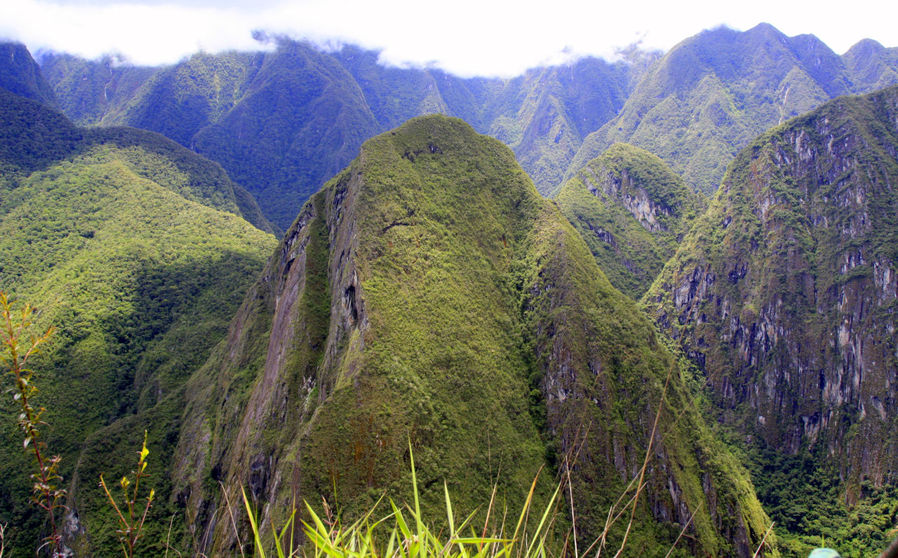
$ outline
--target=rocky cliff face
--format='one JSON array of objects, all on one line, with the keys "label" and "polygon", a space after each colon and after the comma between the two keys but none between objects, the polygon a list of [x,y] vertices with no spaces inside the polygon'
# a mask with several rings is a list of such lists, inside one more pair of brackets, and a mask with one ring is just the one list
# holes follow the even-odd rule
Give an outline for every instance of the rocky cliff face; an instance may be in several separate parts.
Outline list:
[{"label": "rocky cliff face", "polygon": [[[232,525],[220,519],[224,503],[219,481],[233,503],[245,486],[266,521],[284,522],[294,501],[336,500],[349,518],[384,493],[403,500],[410,488],[407,454],[412,443],[425,508],[440,509],[444,479],[459,510],[471,510],[489,500],[493,481],[510,503],[520,502],[540,466],[571,475],[579,535],[588,543],[603,530],[609,509],[645,465],[645,486],[629,545],[634,553],[652,554],[669,545],[693,514],[688,549],[712,555],[752,555],[768,525],[746,474],[703,425],[683,384],[682,372],[633,303],[610,286],[581,239],[552,204],[542,200],[505,145],[477,134],[461,121],[437,116],[417,119],[365,143],[360,157],[308,201],[233,322],[228,340],[190,382],[178,446],[173,459],[173,498],[184,504],[196,549],[210,554],[233,553],[237,543]],[[623,520],[611,528],[609,546],[621,542]],[[538,492],[551,491],[549,476],[544,474]]]},{"label": "rocky cliff face", "polygon": [[703,196],[695,193],[659,158],[639,148],[625,144],[616,144],[577,173],[559,192],[556,201],[564,214],[585,239],[597,262],[614,286],[635,299],[642,296],[669,257],[674,253],[679,242],[706,203]]},{"label": "rocky cliff face", "polygon": [[898,473],[896,414],[898,401],[898,345],[894,342],[898,227],[895,186],[898,182],[898,89],[892,88],[868,96],[841,98],[766,134],[737,156],[718,195],[643,300],[646,307],[706,373],[722,417],[747,435],[789,454],[822,449],[848,483],[848,500],[855,498],[860,481],[867,479],[877,486],[895,481]]}]

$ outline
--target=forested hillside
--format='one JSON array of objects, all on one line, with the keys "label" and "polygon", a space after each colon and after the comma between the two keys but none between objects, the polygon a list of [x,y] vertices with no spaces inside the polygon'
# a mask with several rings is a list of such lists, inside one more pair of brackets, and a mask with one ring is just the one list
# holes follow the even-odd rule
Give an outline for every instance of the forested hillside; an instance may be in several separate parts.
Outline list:
[{"label": "forested hillside", "polygon": [[[719,27],[688,38],[664,54],[629,47],[613,61],[587,57],[505,78],[461,78],[438,69],[385,66],[376,52],[349,45],[325,48],[280,37],[258,52],[198,53],[165,67],[134,67],[115,55],[95,60],[41,51],[38,64],[22,44],[0,43],[0,290],[36,306],[36,329],[57,326],[51,341],[32,363],[48,450],[59,454],[67,497],[62,538],[76,557],[118,553],[116,521],[96,482],[128,473],[146,432],[154,494],[138,555],[252,555],[275,540],[254,541],[250,516],[267,529],[319,513],[333,529],[393,500],[400,506],[416,497],[436,533],[446,532],[453,513],[502,538],[531,490],[537,509],[561,486],[545,545],[559,555],[600,552],[639,556],[806,556],[817,545],[836,547],[844,558],[877,555],[898,532],[898,347],[893,338],[898,297],[898,50],[865,39],[840,56],[811,34],[789,37],[764,23],[745,32]],[[0,556],[33,556],[48,528],[28,497],[30,463],[16,422],[18,398],[6,397],[0,417]]]},{"label": "forested hillside", "polygon": [[802,545],[811,543],[821,532],[834,539],[844,556],[869,556],[882,548],[898,517],[895,483],[898,478],[896,404],[898,349],[894,340],[898,230],[895,211],[898,176],[898,88],[893,87],[871,95],[840,98],[764,134],[739,154],[712,205],[695,225],[642,301],[663,331],[670,335],[702,370],[712,391],[716,415],[744,440],[765,505],[782,529],[801,536]]},{"label": "forested hillside", "polygon": [[713,193],[735,153],[767,128],[813,108],[836,95],[871,91],[898,81],[898,54],[872,41],[863,41],[840,57],[812,35],[787,37],[766,23],[744,33],[720,27],[685,40],[663,56],[630,48],[616,63],[588,57],[562,66],[536,68],[512,79],[457,77],[438,70],[386,67],[378,63],[378,53],[349,46],[329,53],[309,44],[281,40],[273,53],[198,54],[174,66],[152,69],[113,65],[109,59],[91,62],[65,55],[45,54],[40,61],[64,112],[81,124],[126,125],[154,130],[216,161],[257,198],[267,217],[284,230],[307,198],[354,157],[364,140],[420,114],[441,113],[463,118],[478,130],[508,143],[543,195],[555,195],[566,180],[615,142],[627,142],[658,155],[695,190]]},{"label": "forested hillside", "polygon": [[[274,246],[274,236],[247,223],[243,215],[266,224],[253,200],[227,179],[221,168],[156,134],[127,128],[87,129],[73,127],[60,113],[0,88],[0,287],[14,298],[37,306],[39,326],[55,325],[58,329],[37,364],[38,404],[45,407],[47,446],[63,457],[61,472],[67,481],[77,477],[78,460],[86,437],[123,417],[150,411],[180,387],[223,335],[228,321]],[[6,541],[13,555],[33,555],[41,518],[29,504],[28,456],[22,452],[12,404],[3,405],[0,495],[0,523],[15,525]],[[96,476],[84,478],[85,491],[97,492]],[[119,457],[130,463],[129,453]]]},{"label": "forested hillside", "polygon": [[610,63],[590,57],[567,66],[537,69],[512,80],[476,78],[464,79],[436,70],[387,68],[377,63],[377,53],[349,46],[335,52],[325,52],[308,44],[282,40],[273,53],[198,54],[172,67],[151,69],[112,65],[109,60],[83,61],[67,55],[45,54],[41,63],[64,112],[80,124],[129,125],[158,132],[220,163],[234,180],[248,189],[258,200],[266,215],[282,229],[287,228],[305,200],[355,156],[364,140],[420,114],[443,113],[462,117],[482,133],[489,133],[509,144],[544,195],[556,191],[584,136],[615,116],[638,77],[654,55],[636,54],[632,62]]},{"label": "forested hillside", "polygon": [[761,24],[743,33],[723,27],[703,32],[682,42],[673,48],[649,71],[632,92],[620,114],[585,139],[571,166],[572,174],[615,142],[626,142],[644,148],[665,160],[692,188],[710,194],[716,190],[728,165],[737,152],[768,128],[807,111],[838,95],[869,92],[898,82],[898,49],[885,49],[873,42],[860,43],[841,58],[812,34],[788,37],[768,24]]}]

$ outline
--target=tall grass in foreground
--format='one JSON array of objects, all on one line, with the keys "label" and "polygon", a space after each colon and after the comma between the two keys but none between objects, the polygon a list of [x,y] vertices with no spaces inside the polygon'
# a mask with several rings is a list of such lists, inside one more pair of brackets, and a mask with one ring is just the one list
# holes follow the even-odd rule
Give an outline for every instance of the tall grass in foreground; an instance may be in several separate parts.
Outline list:
[{"label": "tall grass in foreground", "polygon": [[[555,509],[561,487],[560,483],[540,515],[535,531],[527,532],[538,476],[534,479],[512,533],[507,532],[503,521],[498,533],[486,534],[495,499],[495,487],[486,514],[486,520],[479,535],[473,522],[474,513],[457,523],[448,489],[444,481],[445,508],[448,522],[448,532],[435,532],[425,521],[421,511],[413,454],[411,464],[414,506],[402,508],[390,500],[390,513],[378,519],[373,518],[380,501],[364,516],[348,526],[344,526],[332,516],[325,502],[323,516],[319,514],[306,502],[309,521],[302,521],[302,530],[309,543],[306,548],[292,548],[295,511],[279,531],[272,525],[276,557],[281,558],[300,556],[308,558],[342,557],[351,558],[420,558],[427,557],[468,558],[520,558],[543,557],[547,555],[546,540],[555,517]],[[266,558],[261,529],[244,491],[243,499],[253,533],[256,555]]]}]

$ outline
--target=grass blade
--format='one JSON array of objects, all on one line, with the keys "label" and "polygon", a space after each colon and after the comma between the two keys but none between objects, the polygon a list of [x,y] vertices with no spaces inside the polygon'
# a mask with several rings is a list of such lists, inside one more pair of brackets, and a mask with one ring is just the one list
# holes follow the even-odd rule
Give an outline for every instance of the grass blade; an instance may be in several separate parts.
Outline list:
[{"label": "grass blade", "polygon": [[261,558],[265,558],[265,553],[263,548],[260,534],[256,519],[249,502],[245,492],[245,489],[241,488],[243,498],[247,513],[253,532],[255,545],[261,557]]}]

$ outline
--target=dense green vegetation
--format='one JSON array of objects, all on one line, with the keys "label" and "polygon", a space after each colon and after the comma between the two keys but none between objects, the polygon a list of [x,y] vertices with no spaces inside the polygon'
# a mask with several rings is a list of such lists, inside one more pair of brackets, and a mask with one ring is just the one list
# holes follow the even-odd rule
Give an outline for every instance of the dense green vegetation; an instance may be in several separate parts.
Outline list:
[{"label": "dense green vegetation", "polygon": [[777,523],[782,549],[788,556],[805,557],[813,548],[824,545],[837,549],[843,558],[859,558],[876,555],[885,549],[898,534],[898,489],[893,485],[877,486],[868,480],[857,486],[850,502],[839,476],[838,468],[820,447],[815,451],[792,456],[767,447],[748,460],[759,496],[766,510]]},{"label": "dense green vegetation", "polygon": [[861,42],[840,58],[812,35],[788,38],[766,24],[743,33],[721,28],[702,33],[681,43],[659,61],[659,54],[630,49],[616,63],[588,57],[566,65],[532,69],[513,79],[461,78],[436,70],[387,67],[378,64],[379,53],[349,46],[335,52],[324,52],[308,44],[281,39],[275,52],[198,54],[172,67],[134,69],[110,58],[90,62],[63,54],[44,54],[41,64],[63,111],[78,124],[131,125],[156,131],[220,163],[235,181],[247,188],[259,201],[265,215],[281,229],[286,229],[305,200],[355,156],[363,140],[421,114],[441,113],[456,116],[509,145],[542,194],[554,195],[569,177],[615,142],[629,142],[662,157],[692,188],[713,193],[733,155],[762,131],[840,94],[871,91],[898,81],[898,55],[871,41]]},{"label": "dense green vegetation", "polygon": [[269,53],[198,54],[175,66],[160,68],[136,68],[114,64],[114,60],[87,61],[65,55],[45,55],[41,63],[66,115],[81,124],[127,125],[156,131],[220,163],[237,183],[245,186],[258,200],[266,216],[282,229],[287,228],[304,201],[355,156],[364,140],[417,115],[435,113],[453,114],[510,144],[543,193],[554,193],[583,137],[614,116],[651,55],[613,64],[592,57],[567,66],[536,70],[511,80],[474,78],[464,79],[434,70],[387,68],[377,63],[378,53],[350,47],[329,54],[304,43],[281,40],[276,51]]},{"label": "dense green vegetation", "polygon": [[55,105],[55,97],[51,87],[44,78],[40,68],[24,45],[16,43],[8,43],[0,42],[0,84],[0,88],[29,99],[51,106]]},{"label": "dense green vegetation", "polygon": [[[746,473],[702,425],[685,390],[679,368],[634,304],[608,284],[582,240],[551,202],[542,200],[505,145],[476,133],[460,120],[434,116],[415,120],[366,142],[359,157],[306,204],[259,281],[250,291],[231,326],[228,340],[190,381],[173,472],[174,492],[187,495],[187,521],[198,529],[194,536],[200,551],[216,554],[237,552],[233,526],[211,520],[224,501],[239,502],[242,486],[263,523],[285,524],[298,497],[317,505],[323,496],[349,523],[383,494],[409,501],[408,442],[414,449],[423,510],[431,518],[444,514],[444,480],[460,517],[489,502],[495,482],[501,507],[518,508],[540,466],[548,467],[537,487],[537,501],[543,501],[553,489],[550,478],[571,471],[573,500],[580,544],[587,545],[603,531],[609,510],[622,493],[626,502],[635,492],[627,487],[650,453],[627,546],[642,555],[664,555],[694,513],[679,554],[752,555],[768,525]],[[621,544],[629,516],[626,505],[606,538],[609,548]],[[556,544],[561,544],[571,516],[563,510]],[[652,432],[658,407],[663,426]]]},{"label": "dense green vegetation", "polygon": [[[898,60],[892,51],[865,48],[861,44],[842,59],[812,34],[788,38],[767,23],[744,32],[721,28],[705,31],[678,44],[649,71],[632,92],[619,115],[585,139],[570,168],[570,176],[615,142],[626,142],[646,149],[662,158],[695,189],[708,193],[716,190],[727,166],[737,152],[768,128],[809,110],[838,95],[867,92],[898,82]],[[868,53],[870,57],[860,58],[860,51]]]},{"label": "dense green vegetation", "polygon": [[856,91],[874,91],[898,83],[898,47],[887,48],[872,39],[864,39],[856,44],[843,55],[843,59],[851,74]]},{"label": "dense green vegetation", "polygon": [[762,500],[774,520],[783,527],[788,546],[798,557],[821,535],[836,542],[845,555],[868,555],[885,547],[887,532],[898,520],[894,488],[898,473],[894,379],[898,365],[894,335],[898,228],[894,185],[898,179],[898,118],[898,87],[862,97],[842,97],[764,134],[738,155],[708,212],[701,216],[642,301],[679,346],[705,371],[718,419],[744,441]]},{"label": "dense green vegetation", "polygon": [[566,183],[555,199],[562,212],[584,238],[599,266],[614,286],[633,299],[639,299],[648,288],[706,203],[702,195],[695,193],[657,157],[639,148],[625,144],[616,144],[593,160]]},{"label": "dense green vegetation", "polygon": [[[74,128],[60,115],[28,100],[0,90],[0,130],[4,138],[0,158],[0,285],[15,297],[32,303],[38,308],[38,325],[56,324],[59,329],[35,366],[39,372],[35,382],[40,386],[36,404],[47,407],[45,415],[48,451],[63,456],[60,470],[67,481],[81,480],[72,486],[75,502],[97,499],[95,469],[78,470],[81,448],[97,451],[99,440],[113,441],[107,434],[86,443],[85,439],[123,417],[156,412],[170,394],[177,394],[189,374],[204,361],[210,349],[224,334],[228,321],[273,247],[274,238],[241,218],[240,206],[253,207],[251,198],[240,202],[236,189],[219,167],[157,135],[136,130],[116,129],[94,131]],[[0,481],[0,523],[12,522],[6,538],[15,556],[33,554],[40,520],[27,505],[27,456],[18,449],[11,399],[2,402],[2,448],[0,466],[5,473]],[[117,453],[104,453],[96,466],[115,468],[118,461],[131,466],[133,445]],[[152,445],[162,433],[151,434]]]},{"label": "dense green vegetation", "polygon": [[654,55],[645,53],[625,62],[610,64],[603,60],[591,58],[582,59],[567,66],[534,69],[509,82],[490,107],[495,112],[488,127],[482,130],[508,144],[514,151],[520,164],[530,176],[542,194],[548,196],[554,195],[561,186],[566,171],[585,137],[617,114],[644,68],[654,59]]},{"label": "dense green vegetation", "polygon": [[77,125],[85,126],[98,124],[105,115],[119,113],[136,93],[137,89],[156,72],[158,68],[136,67],[110,56],[104,57],[98,60],[87,60],[68,54],[45,52],[40,57],[40,70],[52,87],[57,105],[61,111]]},{"label": "dense green vegetation", "polygon": [[[581,546],[600,534],[616,499],[634,497],[633,477],[643,480],[626,546],[637,555],[664,555],[688,519],[690,526],[674,555],[752,555],[773,519],[779,536],[767,539],[769,555],[803,556],[823,538],[848,558],[882,550],[898,523],[894,328],[898,287],[896,90],[835,103],[773,129],[739,153],[761,131],[842,93],[870,90],[898,82],[898,51],[864,40],[840,58],[813,36],[786,37],[766,24],[744,33],[718,28],[684,41],[662,58],[638,53],[615,65],[595,59],[530,71],[514,79],[462,79],[436,70],[384,68],[374,53],[349,46],[333,53],[283,39],[273,53],[200,54],[167,68],[138,68],[53,54],[42,59],[52,90],[22,45],[3,45],[0,73],[0,287],[38,305],[40,323],[61,326],[39,366],[51,451],[59,451],[72,496],[69,543],[80,553],[106,554],[117,549],[115,522],[94,479],[126,474],[146,428],[157,496],[147,524],[144,554],[180,551],[231,554],[251,545],[246,519],[221,520],[244,488],[261,520],[284,525],[297,501],[327,499],[340,518],[355,519],[383,495],[410,499],[409,440],[418,463],[423,511],[434,518],[445,514],[444,481],[460,514],[482,514],[495,486],[503,507],[520,505],[539,466],[536,502],[546,501],[559,480],[570,482],[548,544],[558,550],[575,524]],[[31,552],[44,527],[27,503],[27,476],[0,478],[0,520],[16,553]],[[27,471],[10,405],[1,407],[0,471]],[[511,147],[477,135],[460,120],[421,117],[361,145],[373,134],[430,112],[457,115]],[[676,347],[669,350],[631,299],[642,299]],[[264,212],[288,233],[263,271],[263,263],[275,244]],[[628,511],[608,531],[608,551],[624,540]],[[557,192],[556,206],[541,199],[514,160],[514,154],[545,196]],[[710,208],[690,188],[713,192],[736,156]],[[704,419],[694,408],[706,381],[711,402]],[[73,119],[103,127],[81,129],[45,105],[55,103]]]}]

